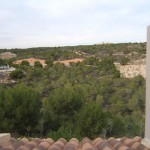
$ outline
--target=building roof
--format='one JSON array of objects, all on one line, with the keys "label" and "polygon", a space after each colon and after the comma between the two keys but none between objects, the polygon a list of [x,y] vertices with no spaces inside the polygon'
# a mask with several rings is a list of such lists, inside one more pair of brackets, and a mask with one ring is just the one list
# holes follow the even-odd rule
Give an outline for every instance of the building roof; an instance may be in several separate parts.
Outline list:
[{"label": "building roof", "polygon": [[9,52],[3,52],[5,53],[1,53],[0,56],[1,59],[10,59],[16,57],[17,55],[13,53]]},{"label": "building roof", "polygon": [[74,138],[73,138],[68,141],[66,139],[62,138],[61,138],[56,141],[50,138],[44,139],[34,138],[30,140],[26,139],[28,138],[23,138],[18,140],[11,138],[7,144],[5,142],[5,145],[1,144],[0,146],[0,150],[149,150],[149,148],[148,148],[142,144],[141,145],[142,138],[138,137],[132,138],[132,139],[125,137],[124,137],[120,139],[119,140],[112,137],[106,140],[103,139],[99,137],[91,141],[89,138],[85,138],[80,141],[78,139]]},{"label": "building roof", "polygon": [[23,59],[14,61],[13,63],[16,64],[21,64],[22,61],[28,61],[31,66],[34,66],[34,64],[37,60],[38,61],[43,65],[45,65],[45,62],[47,62],[43,59],[29,58],[27,59]]},{"label": "building roof", "polygon": [[59,61],[55,61],[54,63],[60,63],[64,64],[68,66],[70,62],[71,63],[74,63],[81,62],[85,59],[78,58],[74,58],[76,59],[63,60]]}]

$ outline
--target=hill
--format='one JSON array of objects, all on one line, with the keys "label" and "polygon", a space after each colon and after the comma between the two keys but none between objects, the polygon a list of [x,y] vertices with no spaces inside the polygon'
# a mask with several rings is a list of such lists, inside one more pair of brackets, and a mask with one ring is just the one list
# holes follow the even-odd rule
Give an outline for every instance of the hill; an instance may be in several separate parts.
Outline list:
[{"label": "hill", "polygon": [[[145,43],[128,43],[124,44],[111,44],[84,46],[66,47],[46,48],[15,49],[11,51],[17,55],[17,58],[4,62],[8,63],[16,68],[10,75],[10,78],[16,81],[12,84],[1,84],[0,89],[0,109],[2,113],[0,116],[0,132],[5,132],[9,131],[18,135],[27,135],[41,136],[62,137],[62,134],[67,137],[76,137],[80,139],[84,137],[93,138],[100,135],[107,137],[113,136],[116,137],[127,136],[132,137],[138,135],[142,137],[144,133],[145,93],[145,79],[140,75],[127,78],[119,71],[115,65],[115,63],[119,63],[124,67],[131,65],[142,65],[143,62],[139,61],[145,58]],[[47,64],[44,68],[40,65],[30,66],[28,62],[18,65],[12,63],[18,59],[24,59],[32,57],[39,59],[44,59]],[[77,62],[72,62],[68,65],[61,63],[64,60],[71,60],[79,57],[83,61]]]}]

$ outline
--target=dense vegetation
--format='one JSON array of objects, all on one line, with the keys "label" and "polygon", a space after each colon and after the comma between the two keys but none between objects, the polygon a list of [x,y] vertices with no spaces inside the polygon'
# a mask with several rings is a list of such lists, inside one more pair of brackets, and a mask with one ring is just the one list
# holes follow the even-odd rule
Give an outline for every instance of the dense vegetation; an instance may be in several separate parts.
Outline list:
[{"label": "dense vegetation", "polygon": [[[71,51],[75,49],[88,53],[90,55],[101,53],[103,52],[95,47],[104,47],[104,45],[96,45],[92,46],[65,47],[61,52],[61,48],[57,48],[58,50],[48,50],[47,48],[23,50],[14,50],[12,51],[18,54],[19,58],[33,56],[40,58],[49,58],[49,63],[44,69],[38,65],[34,68],[29,66],[29,64],[24,64],[17,66],[17,70],[13,73],[12,78],[17,80],[17,84],[5,84],[0,86],[0,132],[10,132],[16,135],[37,136],[37,135],[44,136],[50,136],[55,139],[62,137],[68,138],[75,137],[80,138],[85,136],[92,138],[99,136],[105,137],[114,136],[118,137],[123,136],[134,136],[136,135],[143,136],[144,126],[145,96],[145,80],[142,76],[138,76],[132,79],[121,78],[119,72],[113,63],[115,59],[114,55],[104,52],[108,55],[100,60],[96,57],[88,57],[81,63],[71,63],[69,67],[59,63],[53,64],[53,60],[68,58],[73,58],[78,55]],[[108,46],[108,51],[115,51],[120,45],[120,49],[125,46],[133,49],[132,44],[111,44],[105,45],[106,49]],[[136,45],[141,45],[141,49],[135,48],[134,50],[141,54],[145,53],[145,48],[144,50],[145,43],[140,43]],[[127,52],[123,49],[126,54]]]},{"label": "dense vegetation", "polygon": [[[96,56],[97,58],[101,58],[106,57],[109,55],[115,55],[115,59],[120,59],[120,55],[123,54],[124,56],[128,56],[128,58],[133,59],[139,58],[144,56],[142,55],[146,53],[146,43],[123,43],[115,44],[112,43],[108,44],[90,45],[69,46],[61,47],[42,47],[23,49],[10,49],[11,52],[17,54],[17,59],[24,58],[32,57],[45,59],[49,60],[50,59],[56,60],[61,59],[67,59],[74,58],[80,56],[80,57],[91,56]],[[0,49],[0,52],[6,52],[9,50],[5,49]]]}]

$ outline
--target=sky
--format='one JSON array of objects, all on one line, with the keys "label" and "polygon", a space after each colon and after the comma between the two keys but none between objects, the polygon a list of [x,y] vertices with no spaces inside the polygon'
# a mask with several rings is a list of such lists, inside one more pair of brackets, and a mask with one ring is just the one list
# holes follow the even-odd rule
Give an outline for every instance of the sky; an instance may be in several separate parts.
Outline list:
[{"label": "sky", "polygon": [[40,47],[62,46],[71,45],[90,45],[103,42],[119,43],[130,42],[146,42],[146,34],[147,26],[150,25],[150,0],[0,0],[0,48],[17,48]]}]

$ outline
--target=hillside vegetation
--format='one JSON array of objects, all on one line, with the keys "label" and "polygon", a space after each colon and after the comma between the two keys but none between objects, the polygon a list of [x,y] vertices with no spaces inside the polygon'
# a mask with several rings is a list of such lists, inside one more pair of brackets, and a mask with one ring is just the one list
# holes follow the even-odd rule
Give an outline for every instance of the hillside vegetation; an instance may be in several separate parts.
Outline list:
[{"label": "hillside vegetation", "polygon": [[[137,76],[133,78],[126,78],[122,77],[113,62],[121,62],[127,58],[129,59],[125,63],[140,59],[145,58],[146,47],[145,43],[124,43],[120,44],[107,44],[99,45],[66,47],[44,48],[16,49],[12,49],[11,52],[17,54],[17,57],[4,62],[16,67],[17,71],[11,73],[10,76],[17,83],[9,84],[0,84],[0,112],[2,112],[0,116],[0,132],[10,132],[17,136],[18,135],[35,136],[39,135],[44,136],[50,136],[55,139],[57,139],[63,136],[67,139],[74,137],[80,138],[85,137],[94,138],[98,136],[107,137],[113,136],[117,137],[124,136],[134,136],[136,135],[143,136],[144,127],[145,99],[145,79],[141,76]],[[46,59],[47,65],[44,69],[40,65],[36,65],[33,69],[27,62],[20,65],[14,65],[12,62],[17,59],[29,58],[32,57]],[[64,64],[56,63],[54,65],[54,61],[70,59],[73,58],[83,58],[84,61],[76,63],[70,63],[70,66],[65,66]],[[8,50],[1,50],[2,53]]]}]

